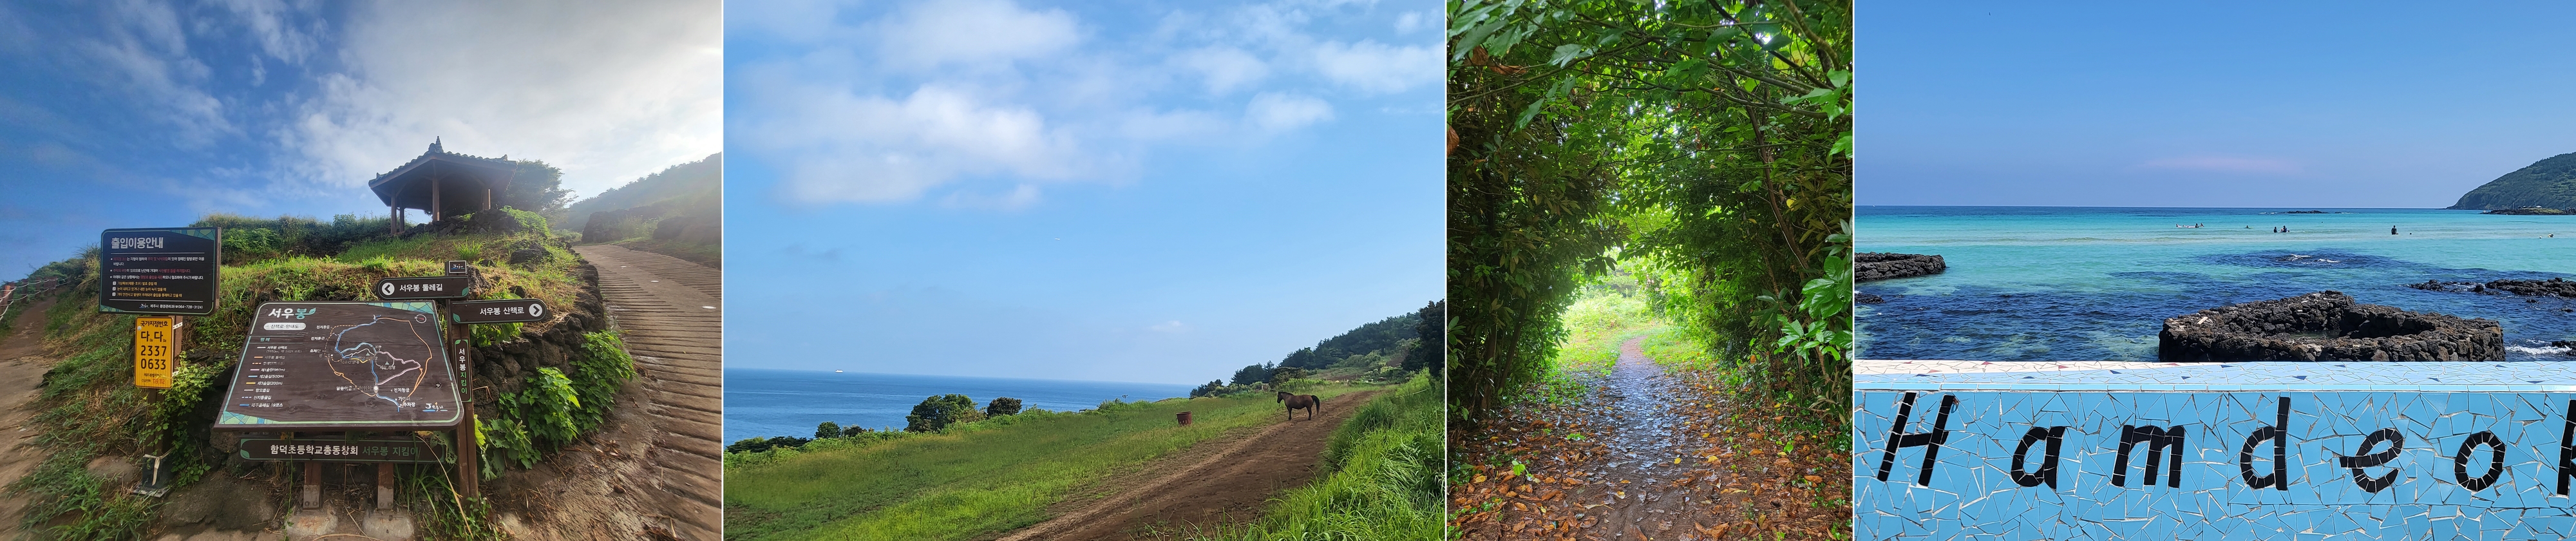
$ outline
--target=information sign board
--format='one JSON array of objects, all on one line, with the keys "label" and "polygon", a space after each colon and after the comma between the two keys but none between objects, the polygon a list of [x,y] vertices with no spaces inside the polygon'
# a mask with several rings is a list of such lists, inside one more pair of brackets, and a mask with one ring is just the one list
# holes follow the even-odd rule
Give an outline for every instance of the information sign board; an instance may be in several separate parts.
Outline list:
[{"label": "information sign board", "polygon": [[507,299],[502,300],[468,301],[450,302],[449,313],[456,322],[462,324],[519,323],[544,321],[552,315],[542,301],[535,299]]},{"label": "information sign board", "polygon": [[380,279],[375,287],[376,297],[386,300],[430,300],[461,299],[471,294],[472,277],[468,276],[430,276],[426,277],[400,277]]},{"label": "information sign board", "polygon": [[216,294],[220,264],[220,230],[216,228],[158,228],[154,229],[111,229],[103,231],[100,246],[101,276],[99,310],[104,312],[181,315],[211,315],[216,307]]},{"label": "information sign board", "polygon": [[456,426],[461,421],[457,365],[443,346],[446,322],[440,321],[433,302],[275,302],[261,305],[253,314],[241,358],[213,429],[270,431],[381,430],[431,430]]},{"label": "information sign board", "polygon": [[146,316],[137,318],[134,336],[134,385],[138,387],[161,389],[170,389],[175,355],[175,316]]},{"label": "information sign board", "polygon": [[434,449],[424,441],[412,438],[388,439],[343,439],[309,438],[303,439],[245,438],[240,441],[240,456],[247,460],[362,462],[434,463],[441,462]]}]

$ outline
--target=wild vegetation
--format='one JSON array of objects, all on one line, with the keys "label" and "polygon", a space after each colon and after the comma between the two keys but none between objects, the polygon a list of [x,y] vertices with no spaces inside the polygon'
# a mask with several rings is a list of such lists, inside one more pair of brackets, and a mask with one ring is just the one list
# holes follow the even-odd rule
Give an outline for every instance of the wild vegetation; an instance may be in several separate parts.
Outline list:
[{"label": "wild vegetation", "polygon": [[1449,157],[1449,285],[1455,324],[1450,333],[1453,412],[1468,418],[1493,410],[1553,373],[1567,329],[1563,316],[1581,284],[1619,268],[1634,273],[1655,309],[1748,380],[1745,390],[1824,416],[1844,410],[1848,392],[1851,117],[1850,7],[1842,1],[1671,3],[1509,1],[1452,3],[1449,117],[1455,144]]},{"label": "wild vegetation", "polygon": [[721,267],[722,159],[720,152],[698,161],[678,164],[563,208],[562,228],[579,235],[582,243],[612,244],[669,255],[714,267]]},{"label": "wild vegetation", "polygon": [[1443,498],[1441,459],[1443,419],[1440,388],[1427,372],[1423,372],[1370,403],[1339,427],[1331,438],[1323,464],[1324,475],[1308,485],[1287,491],[1275,500],[1263,518],[1252,523],[1189,537],[1209,541],[1282,541],[1320,539],[1428,540],[1441,538]]}]

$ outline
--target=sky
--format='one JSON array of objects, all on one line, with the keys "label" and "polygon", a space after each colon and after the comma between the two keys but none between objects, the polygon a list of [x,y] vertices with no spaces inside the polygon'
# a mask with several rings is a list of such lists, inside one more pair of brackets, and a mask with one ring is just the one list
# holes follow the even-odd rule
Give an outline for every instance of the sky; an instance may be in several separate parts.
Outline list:
[{"label": "sky", "polygon": [[453,153],[543,160],[564,170],[563,186],[585,196],[722,150],[722,13],[714,1],[560,2],[337,2],[258,0],[191,2],[117,0],[67,3],[0,3],[0,74],[0,144],[0,280],[14,279],[42,264],[75,256],[107,228],[183,226],[213,212],[258,216],[382,215],[385,211],[363,183],[421,154],[436,137]]},{"label": "sky", "polygon": [[1415,310],[1443,294],[1442,4],[1428,0],[1231,2],[934,0],[889,2],[736,2],[727,4],[727,357],[731,367],[1198,384],[1286,354],[1365,323]]},{"label": "sky", "polygon": [[2563,31],[2576,6],[2533,2],[2482,4],[2474,8],[2425,11],[2423,3],[2269,2],[2258,3],[1924,2],[1865,0],[1857,6],[1857,199],[1861,205],[1988,205],[2431,208],[2450,206],[2466,191],[2533,162],[2576,149],[2576,102],[2567,97],[2576,77],[2576,33]]}]

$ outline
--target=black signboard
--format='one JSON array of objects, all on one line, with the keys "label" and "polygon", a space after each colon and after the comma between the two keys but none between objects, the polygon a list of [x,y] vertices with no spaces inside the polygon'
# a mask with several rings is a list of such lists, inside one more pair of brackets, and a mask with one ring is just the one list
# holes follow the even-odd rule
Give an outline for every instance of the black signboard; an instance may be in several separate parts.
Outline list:
[{"label": "black signboard", "polygon": [[415,438],[381,439],[374,438],[352,439],[308,438],[300,439],[247,438],[240,440],[239,455],[248,460],[355,462],[392,462],[435,463],[441,461],[435,449],[426,442]]},{"label": "black signboard", "polygon": [[472,269],[467,261],[457,260],[450,260],[445,263],[445,275],[450,276],[465,276],[470,275]]},{"label": "black signboard", "polygon": [[551,317],[551,313],[542,301],[535,299],[510,299],[506,300],[464,301],[449,303],[449,313],[458,324],[521,323],[543,321]]},{"label": "black signboard", "polygon": [[178,315],[211,315],[217,307],[216,295],[220,265],[220,230],[216,228],[150,228],[146,229],[109,229],[102,233],[100,248],[101,276],[99,306],[101,312]]},{"label": "black signboard", "polygon": [[461,299],[471,294],[472,277],[468,276],[432,276],[428,277],[401,277],[380,279],[375,287],[376,297],[386,300],[426,300]]},{"label": "black signboard", "polygon": [[435,304],[428,302],[276,302],[261,305],[253,314],[238,366],[213,429],[247,431],[431,430],[455,427],[461,420],[455,353],[443,346],[446,322],[439,321]]}]

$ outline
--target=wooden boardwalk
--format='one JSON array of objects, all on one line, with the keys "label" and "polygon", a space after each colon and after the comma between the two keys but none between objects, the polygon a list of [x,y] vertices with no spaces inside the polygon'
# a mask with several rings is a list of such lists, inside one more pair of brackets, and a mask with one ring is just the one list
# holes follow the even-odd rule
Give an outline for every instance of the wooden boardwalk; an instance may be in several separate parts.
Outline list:
[{"label": "wooden boardwalk", "polygon": [[670,518],[676,536],[693,541],[722,540],[721,475],[721,271],[669,256],[608,245],[586,245],[574,249],[599,269],[602,292],[614,325],[625,332],[624,338],[651,399],[652,440],[647,459],[659,483],[648,507],[659,509]]}]

